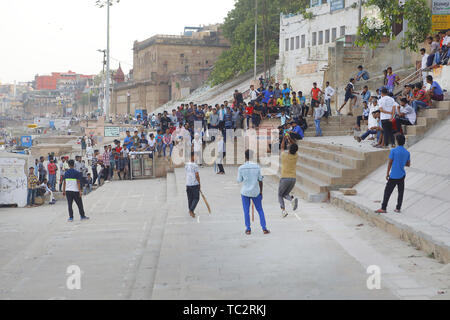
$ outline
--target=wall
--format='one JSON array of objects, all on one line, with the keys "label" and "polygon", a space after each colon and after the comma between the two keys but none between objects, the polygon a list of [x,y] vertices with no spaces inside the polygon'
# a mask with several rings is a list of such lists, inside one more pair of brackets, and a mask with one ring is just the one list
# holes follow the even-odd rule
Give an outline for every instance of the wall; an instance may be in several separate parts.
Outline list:
[{"label": "wall", "polygon": [[[279,82],[290,82],[295,89],[305,92],[310,91],[312,82],[316,81],[320,86],[323,79],[323,72],[328,64],[328,47],[335,47],[335,39],[347,34],[355,34],[358,26],[358,9],[349,7],[358,0],[347,0],[345,4],[346,8],[330,12],[330,4],[325,4],[308,9],[307,12],[310,12],[315,16],[311,19],[304,19],[302,14],[294,15],[280,15],[280,48],[276,74]],[[374,10],[369,10],[363,9],[363,15],[372,14]],[[319,42],[319,32],[322,32],[322,43]],[[289,47],[286,51],[286,39],[289,39]],[[315,45],[313,37],[314,32],[316,35]],[[334,39],[333,32],[335,28],[336,35]],[[304,42],[302,39],[304,35]]]}]

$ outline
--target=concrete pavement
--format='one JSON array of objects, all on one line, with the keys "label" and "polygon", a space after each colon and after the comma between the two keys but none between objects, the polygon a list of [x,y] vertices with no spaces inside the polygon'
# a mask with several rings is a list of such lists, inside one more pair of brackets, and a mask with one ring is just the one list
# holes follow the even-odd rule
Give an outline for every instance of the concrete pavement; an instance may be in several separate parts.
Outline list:
[{"label": "concrete pavement", "polygon": [[[177,169],[165,179],[110,182],[84,198],[86,211],[92,220],[81,222],[75,208],[75,222],[68,224],[66,203],[60,200],[56,205],[29,209],[0,208],[0,299],[9,299],[399,299],[422,299],[446,297],[450,283],[449,269],[398,239],[370,225],[364,220],[327,204],[307,203],[301,200],[296,214],[291,213],[287,218],[281,218],[276,195],[276,185],[266,179],[263,201],[268,227],[273,232],[267,236],[262,233],[256,211],[252,235],[245,235],[243,217],[239,194],[240,186],[235,183],[237,167],[225,167],[226,176],[215,175],[211,167],[201,168],[202,188],[213,210],[210,216],[201,200],[197,212],[199,218],[193,219],[188,215],[183,169]],[[69,290],[66,285],[69,276],[66,272],[69,265],[78,265],[82,270],[80,290]],[[366,285],[369,265],[378,265],[381,271],[381,289],[369,290]]]}]

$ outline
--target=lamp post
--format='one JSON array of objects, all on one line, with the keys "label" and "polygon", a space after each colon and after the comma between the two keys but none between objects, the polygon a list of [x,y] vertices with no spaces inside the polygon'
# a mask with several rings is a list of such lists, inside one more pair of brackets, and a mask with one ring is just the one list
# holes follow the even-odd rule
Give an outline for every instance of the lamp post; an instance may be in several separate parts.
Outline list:
[{"label": "lamp post", "polygon": [[254,80],[256,80],[257,76],[256,77],[257,69],[257,18],[258,10],[257,8],[258,0],[255,0],[255,34],[254,57]]},{"label": "lamp post", "polygon": [[105,114],[106,120],[109,119],[110,89],[110,6],[115,2],[119,4],[120,0],[96,0],[96,5],[102,9],[105,5],[107,8],[107,37],[106,60],[106,79],[105,100]]}]

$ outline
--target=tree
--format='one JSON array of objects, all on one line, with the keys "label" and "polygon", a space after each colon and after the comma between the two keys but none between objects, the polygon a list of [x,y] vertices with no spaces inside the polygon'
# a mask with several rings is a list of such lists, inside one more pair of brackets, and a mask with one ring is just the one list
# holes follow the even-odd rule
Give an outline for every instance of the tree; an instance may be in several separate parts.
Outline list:
[{"label": "tree", "polygon": [[358,30],[358,39],[356,43],[361,46],[366,44],[373,48],[377,47],[383,37],[395,38],[393,31],[394,24],[402,23],[404,18],[407,22],[407,27],[400,45],[401,49],[409,49],[416,52],[419,44],[424,41],[426,37],[431,31],[431,11],[427,4],[426,0],[407,0],[404,4],[400,4],[398,0],[367,0],[364,6],[376,6],[379,10],[378,17],[365,17],[361,20],[361,24]]},{"label": "tree", "polygon": [[[223,52],[216,63],[210,77],[210,81],[212,85],[216,85],[232,78],[253,68],[254,60],[254,35],[255,13],[255,0],[237,0],[234,8],[228,14],[222,27],[224,35],[231,43],[231,48]],[[257,64],[262,64],[265,62],[267,69],[278,56],[280,13],[294,13],[303,12],[310,0],[259,0],[257,21],[258,25],[258,51]]]}]

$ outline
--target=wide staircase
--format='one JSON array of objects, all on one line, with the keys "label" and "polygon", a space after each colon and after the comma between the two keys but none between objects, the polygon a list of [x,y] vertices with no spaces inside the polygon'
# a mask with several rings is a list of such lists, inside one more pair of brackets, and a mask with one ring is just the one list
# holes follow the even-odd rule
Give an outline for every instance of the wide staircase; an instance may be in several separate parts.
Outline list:
[{"label": "wide staircase", "polygon": [[[356,125],[356,116],[333,116],[328,118],[328,122],[325,118],[322,118],[321,123],[321,128],[323,136],[336,136],[351,135],[353,131],[350,129]],[[260,131],[276,129],[282,124],[279,118],[271,118],[262,121],[259,127]],[[307,117],[306,119],[308,126],[307,130],[304,133],[305,137],[314,137],[316,133],[315,132],[315,128],[314,119],[311,117]]]},{"label": "wide staircase", "polygon": [[[351,187],[386,161],[389,150],[380,149],[368,150],[361,150],[356,147],[352,147],[306,139],[298,142],[299,148],[297,166],[297,182],[295,186],[295,191],[304,199],[311,202],[321,202],[329,200],[329,191]],[[279,180],[281,175],[279,170],[272,178]]]}]

